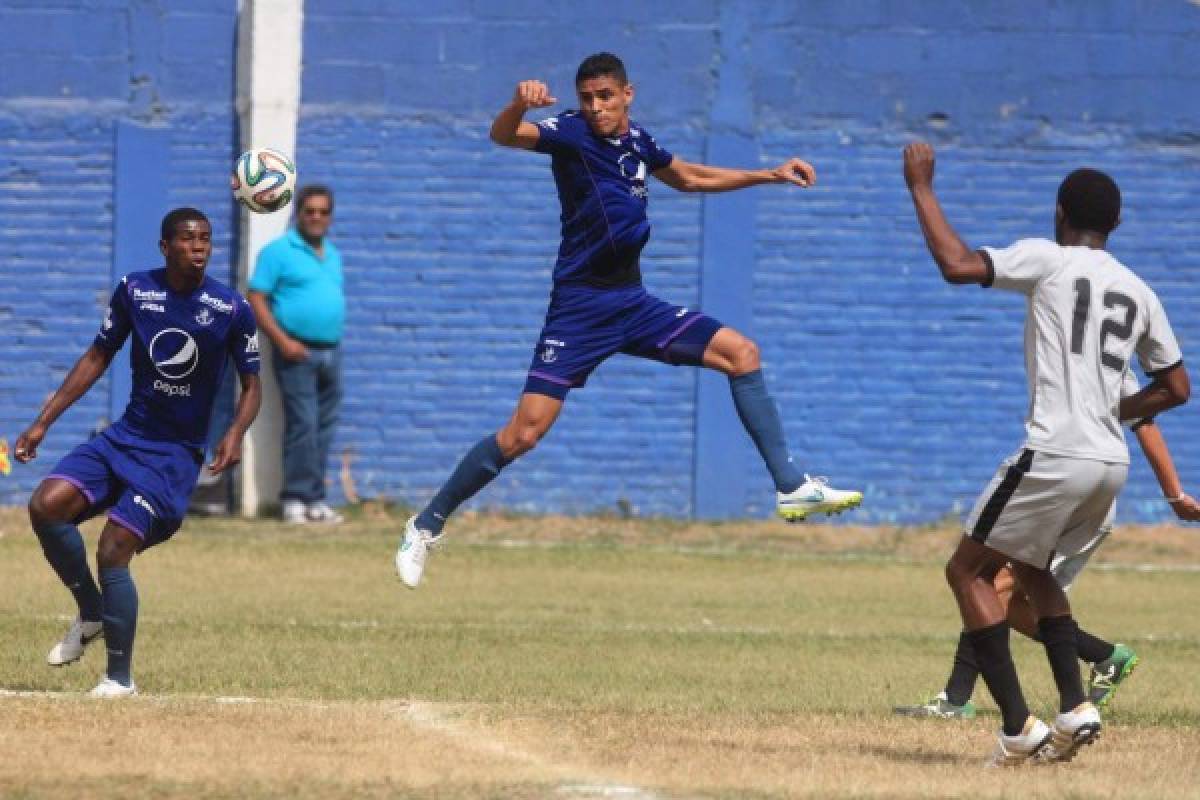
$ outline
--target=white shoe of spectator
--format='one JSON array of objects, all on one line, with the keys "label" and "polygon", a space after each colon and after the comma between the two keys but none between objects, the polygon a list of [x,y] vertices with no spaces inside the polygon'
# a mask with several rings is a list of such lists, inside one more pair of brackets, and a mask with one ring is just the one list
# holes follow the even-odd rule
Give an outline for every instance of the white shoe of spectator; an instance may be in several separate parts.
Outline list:
[{"label": "white shoe of spectator", "polygon": [[306,513],[308,521],[332,525],[335,525],[344,522],[344,517],[326,503],[322,501],[308,505]]},{"label": "white shoe of spectator", "polygon": [[292,524],[307,524],[310,520],[308,514],[308,507],[302,501],[294,500],[284,500],[282,507],[282,518],[285,523]]}]

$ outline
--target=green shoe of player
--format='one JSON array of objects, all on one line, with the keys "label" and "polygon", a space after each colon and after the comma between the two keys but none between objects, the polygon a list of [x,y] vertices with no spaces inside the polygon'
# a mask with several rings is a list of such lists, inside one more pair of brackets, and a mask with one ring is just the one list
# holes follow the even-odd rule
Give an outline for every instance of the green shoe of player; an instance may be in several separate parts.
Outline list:
[{"label": "green shoe of player", "polygon": [[1139,662],[1139,658],[1133,650],[1124,644],[1116,643],[1113,654],[1109,659],[1093,665],[1088,684],[1088,700],[1097,707],[1102,709],[1110,702],[1118,687],[1133,671]]},{"label": "green shoe of player", "polygon": [[894,713],[903,716],[919,718],[960,719],[973,719],[976,715],[976,707],[969,701],[960,706],[950,703],[944,691],[922,704],[905,706],[898,706],[894,708]]}]

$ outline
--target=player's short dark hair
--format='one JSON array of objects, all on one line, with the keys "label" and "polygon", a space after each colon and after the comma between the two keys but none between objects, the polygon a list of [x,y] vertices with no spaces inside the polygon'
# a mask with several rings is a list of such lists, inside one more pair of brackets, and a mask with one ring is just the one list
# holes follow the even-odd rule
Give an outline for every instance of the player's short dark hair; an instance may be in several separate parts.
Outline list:
[{"label": "player's short dark hair", "polygon": [[1058,189],[1057,202],[1062,208],[1067,222],[1075,229],[1092,231],[1107,235],[1118,225],[1121,205],[1120,191],[1115,181],[1105,173],[1091,168],[1080,168],[1069,174],[1063,181]]},{"label": "player's short dark hair", "polygon": [[620,58],[610,52],[601,52],[589,56],[582,61],[577,70],[575,81],[576,85],[586,80],[611,75],[618,84],[623,85],[628,83],[627,73],[624,65]]},{"label": "player's short dark hair", "polygon": [[189,207],[182,207],[171,210],[163,217],[160,228],[161,240],[170,241],[177,234],[179,223],[190,221],[202,221],[208,224],[211,231],[211,223],[205,214],[197,209]]},{"label": "player's short dark hair", "polygon": [[320,184],[309,184],[301,187],[297,192],[295,202],[295,208],[298,214],[309,198],[316,196],[323,196],[328,199],[331,213],[334,207],[334,194],[332,189],[326,185]]}]

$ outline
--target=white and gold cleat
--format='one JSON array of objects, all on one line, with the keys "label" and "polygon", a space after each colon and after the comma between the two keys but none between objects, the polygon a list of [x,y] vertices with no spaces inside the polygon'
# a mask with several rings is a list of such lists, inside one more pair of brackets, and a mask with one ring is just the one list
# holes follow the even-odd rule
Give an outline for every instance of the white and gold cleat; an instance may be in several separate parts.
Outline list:
[{"label": "white and gold cleat", "polygon": [[805,483],[790,493],[777,492],[777,514],[788,521],[801,521],[813,514],[836,514],[856,507],[861,504],[863,497],[862,492],[833,489],[825,478],[805,476]]}]

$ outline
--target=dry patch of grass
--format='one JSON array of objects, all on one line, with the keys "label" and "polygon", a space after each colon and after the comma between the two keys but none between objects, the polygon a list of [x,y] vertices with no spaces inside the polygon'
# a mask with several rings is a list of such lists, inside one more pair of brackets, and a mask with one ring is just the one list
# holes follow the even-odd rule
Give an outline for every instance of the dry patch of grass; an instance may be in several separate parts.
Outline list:
[{"label": "dry patch of grass", "polygon": [[1200,748],[1200,730],[1164,730],[1110,725],[1101,741],[1068,766],[998,771],[980,769],[992,737],[982,724],[909,721],[860,715],[623,714],[607,713],[516,714],[479,704],[254,702],[220,702],[211,698],[143,697],[127,702],[101,702],[59,697],[0,698],[0,793],[34,796],[207,797],[587,797],[678,798],[701,797],[1106,797],[1118,786],[1125,797],[1193,798],[1200,771],[1193,754]]},{"label": "dry patch of grass", "polygon": [[283,794],[308,797],[394,796],[404,790],[439,790],[439,796],[478,796],[501,786],[551,785],[589,777],[585,772],[521,751],[481,732],[471,720],[478,713],[467,707],[437,707],[400,702],[384,703],[221,702],[203,698],[141,697],[118,702],[47,696],[0,698],[0,794],[15,790],[50,796],[170,796]]},{"label": "dry patch of grass", "polygon": [[1200,730],[1165,730],[1111,726],[1100,741],[1069,765],[996,771],[980,768],[993,743],[991,724],[907,720],[863,715],[801,715],[794,717],[579,714],[552,719],[495,721],[495,727],[516,740],[557,742],[566,758],[604,765],[615,780],[653,787],[669,796],[774,797],[1111,797],[1118,786],[1120,795],[1131,797],[1193,798],[1200,779],[1200,766],[1194,756],[1200,746]]}]

